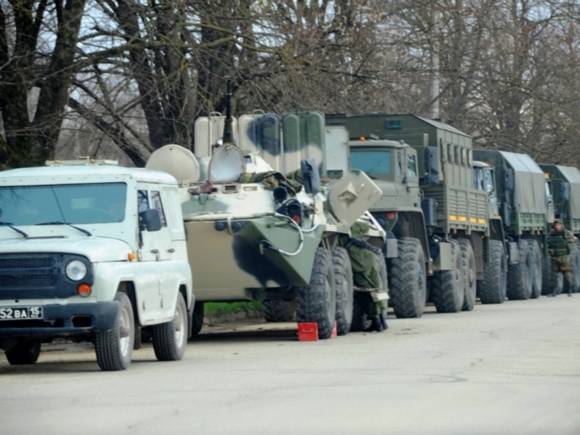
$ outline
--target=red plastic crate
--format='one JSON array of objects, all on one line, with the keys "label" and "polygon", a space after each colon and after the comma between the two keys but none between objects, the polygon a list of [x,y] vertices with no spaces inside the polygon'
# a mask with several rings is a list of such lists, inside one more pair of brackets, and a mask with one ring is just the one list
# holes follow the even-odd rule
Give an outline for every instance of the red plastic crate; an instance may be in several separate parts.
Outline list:
[{"label": "red plastic crate", "polygon": [[318,328],[318,324],[315,322],[309,322],[307,323],[298,323],[297,333],[299,341],[319,341]]}]

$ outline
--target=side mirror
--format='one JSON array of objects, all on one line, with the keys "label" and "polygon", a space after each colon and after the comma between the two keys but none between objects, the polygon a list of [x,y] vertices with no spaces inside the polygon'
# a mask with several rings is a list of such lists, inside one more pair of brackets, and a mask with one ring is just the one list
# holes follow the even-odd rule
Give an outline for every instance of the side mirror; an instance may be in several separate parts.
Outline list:
[{"label": "side mirror", "polygon": [[420,182],[422,186],[436,184],[440,182],[439,163],[441,157],[440,156],[439,149],[436,147],[429,146],[425,147],[423,157],[423,167],[419,169],[419,172],[425,174],[420,177]]},{"label": "side mirror", "polygon": [[160,212],[156,209],[149,209],[139,213],[140,229],[142,231],[155,232],[161,230],[162,226]]},{"label": "side mirror", "polygon": [[504,186],[506,190],[508,190],[513,191],[515,187],[515,183],[513,170],[510,168],[506,167],[504,173]]}]

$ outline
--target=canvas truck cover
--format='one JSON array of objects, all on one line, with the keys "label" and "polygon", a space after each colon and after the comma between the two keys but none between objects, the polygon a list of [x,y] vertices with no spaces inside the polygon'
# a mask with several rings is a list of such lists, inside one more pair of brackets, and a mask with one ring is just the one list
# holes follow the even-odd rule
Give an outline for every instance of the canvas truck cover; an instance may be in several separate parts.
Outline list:
[{"label": "canvas truck cover", "polygon": [[514,171],[514,181],[515,189],[514,196],[516,208],[522,213],[531,213],[546,214],[545,179],[544,173],[542,170],[529,155],[523,154],[500,151],[500,153],[504,159]]},{"label": "canvas truck cover", "polygon": [[572,217],[576,219],[580,218],[580,170],[574,167],[564,166],[556,166],[560,171],[564,177],[570,184],[570,210]]}]

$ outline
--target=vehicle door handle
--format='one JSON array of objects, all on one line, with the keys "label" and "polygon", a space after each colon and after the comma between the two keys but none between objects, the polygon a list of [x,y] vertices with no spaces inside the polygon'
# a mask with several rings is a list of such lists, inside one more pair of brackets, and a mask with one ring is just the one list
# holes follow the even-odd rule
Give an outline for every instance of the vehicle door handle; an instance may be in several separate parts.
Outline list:
[{"label": "vehicle door handle", "polygon": [[171,253],[175,253],[175,249],[174,248],[170,248],[166,250],[168,251],[166,252]]},{"label": "vehicle door handle", "polygon": [[150,252],[150,253],[155,254],[159,254],[159,250],[157,249],[152,249]]}]

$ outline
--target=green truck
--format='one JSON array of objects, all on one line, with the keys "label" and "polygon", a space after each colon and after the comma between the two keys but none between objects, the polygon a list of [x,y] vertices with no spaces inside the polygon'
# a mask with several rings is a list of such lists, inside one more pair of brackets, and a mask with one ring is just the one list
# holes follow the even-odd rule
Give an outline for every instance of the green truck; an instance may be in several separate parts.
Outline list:
[{"label": "green truck", "polygon": [[520,300],[539,297],[542,293],[542,288],[546,285],[545,272],[549,267],[546,242],[549,222],[552,218],[550,210],[551,195],[543,171],[529,155],[489,149],[473,151],[475,158],[490,165],[494,171],[494,190],[503,224],[509,261],[508,270],[508,286],[507,297],[512,300]]},{"label": "green truck", "polygon": [[[551,164],[539,164],[546,175],[547,181],[551,189],[553,199],[552,206],[554,212],[555,218],[561,221],[567,229],[580,239],[580,170],[574,167]],[[572,266],[574,285],[576,291],[580,290],[580,242],[576,241],[576,251],[572,257]],[[548,284],[543,288],[544,294],[550,293],[552,290]],[[544,280],[547,284],[550,282],[549,276],[546,276]],[[548,267],[543,273],[549,274],[551,270]]]},{"label": "green truck", "polygon": [[474,179],[472,137],[447,124],[410,114],[398,115],[386,114],[340,115],[327,115],[327,125],[343,125],[349,130],[352,167],[366,172],[382,190],[382,197],[370,210],[388,233],[386,252],[391,300],[391,304],[397,317],[421,317],[427,302],[432,300],[438,312],[455,312],[474,309],[477,292],[484,303],[502,303],[506,289],[506,267],[503,228],[500,216],[490,208],[490,196],[485,190],[476,188]]}]

